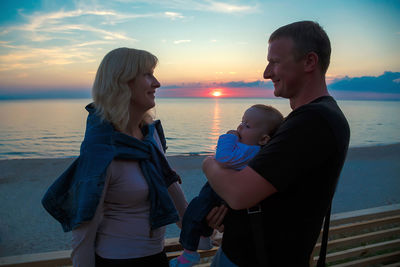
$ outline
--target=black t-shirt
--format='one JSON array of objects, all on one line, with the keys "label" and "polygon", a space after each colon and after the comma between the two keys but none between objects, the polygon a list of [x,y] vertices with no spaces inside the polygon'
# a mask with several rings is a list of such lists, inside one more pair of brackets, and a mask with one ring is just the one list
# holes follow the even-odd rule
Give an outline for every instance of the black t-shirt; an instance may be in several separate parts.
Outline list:
[{"label": "black t-shirt", "polygon": [[[324,96],[298,108],[290,113],[272,139],[250,162],[249,166],[271,183],[279,191],[262,201],[264,230],[265,234],[266,255],[270,266],[308,266],[311,253],[321,230],[322,223],[334,193],[338,178],[344,162],[348,147],[350,132],[347,121],[334,99],[329,96]],[[231,261],[240,266],[256,266],[256,258],[249,221],[249,215],[243,210],[230,210],[224,221],[225,227],[222,249]]]}]

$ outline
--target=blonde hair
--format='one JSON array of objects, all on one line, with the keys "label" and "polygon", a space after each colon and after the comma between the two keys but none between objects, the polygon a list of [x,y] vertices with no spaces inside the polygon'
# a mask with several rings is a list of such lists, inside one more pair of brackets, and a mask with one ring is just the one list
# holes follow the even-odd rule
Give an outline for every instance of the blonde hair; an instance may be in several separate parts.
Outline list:
[{"label": "blonde hair", "polygon": [[265,112],[267,116],[268,123],[265,124],[268,135],[271,137],[275,134],[279,127],[282,123],[284,119],[284,118],[280,111],[273,107],[268,105],[260,104],[256,104],[250,107],[252,108],[256,108],[261,110]]},{"label": "blonde hair", "polygon": [[[139,74],[147,72],[155,68],[158,62],[157,57],[146,51],[129,48],[117,48],[106,54],[99,66],[96,75],[92,89],[92,95],[97,114],[103,119],[110,122],[120,131],[125,131],[127,127],[129,119],[129,107],[132,95],[131,90],[128,84],[131,81]],[[153,121],[154,117],[148,110],[142,120],[142,125]]]}]

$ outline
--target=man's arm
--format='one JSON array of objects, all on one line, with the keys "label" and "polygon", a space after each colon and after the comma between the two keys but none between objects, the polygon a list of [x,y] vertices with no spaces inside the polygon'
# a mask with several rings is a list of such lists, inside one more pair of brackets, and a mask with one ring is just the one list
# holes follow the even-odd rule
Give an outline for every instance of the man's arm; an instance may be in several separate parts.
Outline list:
[{"label": "man's arm", "polygon": [[225,200],[232,209],[239,209],[250,208],[277,191],[275,187],[251,168],[247,167],[240,171],[222,168],[216,160],[212,157],[207,157],[203,162],[203,171],[212,187],[221,198]]}]

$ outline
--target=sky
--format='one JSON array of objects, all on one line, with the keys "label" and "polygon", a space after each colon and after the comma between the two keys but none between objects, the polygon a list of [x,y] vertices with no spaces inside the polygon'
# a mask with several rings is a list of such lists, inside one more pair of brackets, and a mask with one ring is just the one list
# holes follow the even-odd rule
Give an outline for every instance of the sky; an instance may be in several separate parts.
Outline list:
[{"label": "sky", "polygon": [[267,61],[268,36],[278,27],[300,20],[316,20],[326,31],[331,39],[332,49],[331,64],[327,73],[328,85],[340,96],[352,93],[372,97],[379,95],[383,98],[400,98],[400,1],[339,0],[335,1],[313,0],[272,1],[268,0],[127,0],[107,1],[85,0],[0,0],[0,95],[55,96],[60,95],[67,96],[90,95],[90,91],[98,65],[106,53],[117,47],[129,47],[147,50],[160,58],[155,74],[162,86],[158,91],[158,96],[206,96],[218,93],[222,96],[271,96],[272,85],[262,77]]}]

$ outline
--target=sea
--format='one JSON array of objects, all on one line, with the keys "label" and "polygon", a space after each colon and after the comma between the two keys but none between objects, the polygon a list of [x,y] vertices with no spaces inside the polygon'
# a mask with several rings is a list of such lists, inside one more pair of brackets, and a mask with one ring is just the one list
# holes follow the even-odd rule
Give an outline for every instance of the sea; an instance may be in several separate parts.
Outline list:
[{"label": "sea", "polygon": [[[39,100],[0,100],[0,159],[43,158],[66,158],[78,156],[81,143],[84,135],[87,113],[85,107],[92,99],[41,99]],[[157,98],[154,112],[156,119],[161,119],[167,140],[168,149],[166,155],[195,155],[210,154],[214,152],[218,136],[231,129],[235,129],[241,120],[244,111],[253,104],[260,103],[274,106],[282,112],[284,116],[288,115],[291,111],[288,100],[282,99],[256,98]],[[400,101],[373,101],[339,100],[338,103],[350,123],[351,132],[350,147],[359,147],[400,143]]]}]

